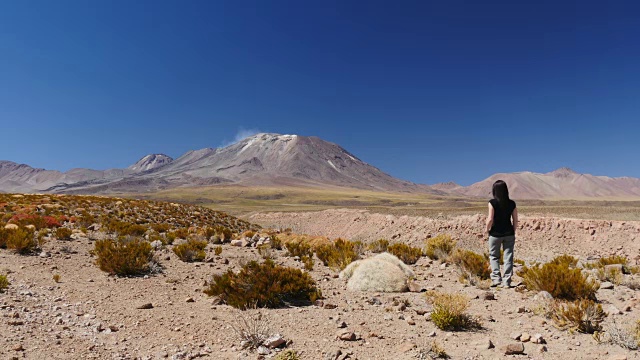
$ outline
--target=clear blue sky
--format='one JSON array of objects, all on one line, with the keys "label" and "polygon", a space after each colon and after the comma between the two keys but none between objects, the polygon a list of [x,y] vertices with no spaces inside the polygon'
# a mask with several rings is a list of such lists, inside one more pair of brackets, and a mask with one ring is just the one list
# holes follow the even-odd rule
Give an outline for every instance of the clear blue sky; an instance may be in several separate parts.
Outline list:
[{"label": "clear blue sky", "polygon": [[314,135],[339,144],[366,161],[395,176],[423,184],[452,180],[468,185],[493,173],[527,170],[546,172],[562,166],[599,175],[640,177],[640,6],[639,2],[524,1],[260,1],[164,1],[156,0],[34,1],[0,1],[0,158],[51,169],[126,167],[147,153],[164,153],[176,157],[189,150],[226,144],[242,130]]}]

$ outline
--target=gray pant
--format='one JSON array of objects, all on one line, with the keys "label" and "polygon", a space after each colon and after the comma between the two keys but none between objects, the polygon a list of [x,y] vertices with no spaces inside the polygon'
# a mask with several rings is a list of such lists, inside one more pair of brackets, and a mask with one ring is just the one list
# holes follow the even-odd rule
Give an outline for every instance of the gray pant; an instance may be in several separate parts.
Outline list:
[{"label": "gray pant", "polygon": [[[511,279],[513,272],[513,257],[515,240],[515,236],[496,237],[490,236],[489,239],[489,251],[490,263],[492,271],[491,275],[491,279],[494,284],[502,282],[504,285],[511,286]],[[504,256],[503,260],[504,264],[504,275],[501,275],[500,268],[500,252],[502,246],[504,252]]]}]

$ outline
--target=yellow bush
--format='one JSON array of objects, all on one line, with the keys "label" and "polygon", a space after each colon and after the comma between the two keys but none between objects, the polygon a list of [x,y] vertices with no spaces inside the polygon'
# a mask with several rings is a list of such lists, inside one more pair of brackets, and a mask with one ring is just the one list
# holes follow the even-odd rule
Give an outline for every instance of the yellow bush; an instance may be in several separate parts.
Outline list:
[{"label": "yellow bush", "polygon": [[326,266],[336,269],[342,270],[349,264],[354,261],[359,259],[359,255],[356,249],[356,245],[350,241],[338,238],[333,243],[320,245],[315,248],[316,255],[322,262]]},{"label": "yellow bush", "polygon": [[388,240],[384,239],[379,239],[369,244],[367,248],[374,253],[381,253],[386,252],[390,244]]},{"label": "yellow bush", "polygon": [[138,238],[120,238],[117,240],[106,239],[96,241],[93,252],[97,259],[97,264],[101,270],[111,274],[122,276],[129,275],[140,275],[150,272],[150,263],[152,260],[152,249],[150,243]]},{"label": "yellow bush", "polygon": [[621,270],[616,268],[611,268],[607,269],[603,267],[596,270],[596,277],[601,281],[607,281],[612,283],[616,285],[620,285],[624,280],[624,276]]},{"label": "yellow bush", "polygon": [[7,235],[6,242],[6,247],[13,250],[17,253],[22,255],[29,254],[33,252],[37,249],[38,245],[37,241],[35,237],[35,233],[33,230],[26,228],[18,228],[20,229],[10,230],[5,234]]},{"label": "yellow bush", "polygon": [[305,256],[309,257],[313,256],[313,251],[310,245],[303,241],[298,242],[286,242],[285,246],[287,250],[287,256],[293,257],[297,256],[301,258]]},{"label": "yellow bush", "polygon": [[431,259],[436,260],[446,260],[449,254],[452,252],[456,245],[456,243],[449,234],[442,234],[435,237],[428,239],[426,243],[425,255]]},{"label": "yellow bush", "polygon": [[622,256],[618,256],[614,255],[614,256],[605,257],[598,260],[598,263],[602,266],[617,264],[627,265],[628,264],[628,260],[626,257]]},{"label": "yellow bush", "polygon": [[596,300],[595,296],[599,287],[599,283],[590,279],[582,273],[581,269],[574,268],[570,268],[567,263],[556,263],[550,262],[541,266],[537,265],[530,267],[525,267],[517,273],[523,278],[523,282],[529,290],[536,291],[547,291],[555,298],[573,301],[579,299],[587,299]]},{"label": "yellow bush", "polygon": [[453,331],[476,329],[482,328],[478,320],[473,318],[466,313],[469,305],[469,299],[461,294],[445,293],[434,291],[430,291],[426,293],[427,300],[432,304],[433,308],[431,315],[431,319],[436,326],[442,330]]},{"label": "yellow bush", "polygon": [[569,255],[563,254],[565,255],[558,256],[553,259],[550,263],[564,266],[571,268],[575,268],[577,264],[578,260],[578,259]]},{"label": "yellow bush", "polygon": [[588,299],[581,299],[573,302],[568,302],[556,301],[552,304],[551,313],[551,318],[559,328],[574,331],[592,334],[597,331],[602,331],[601,323],[607,315],[602,309],[602,305]]},{"label": "yellow bush", "polygon": [[639,348],[640,346],[640,320],[638,320],[635,325],[634,331],[634,335],[638,345]]},{"label": "yellow bush", "polygon": [[222,246],[216,246],[214,249],[214,253],[216,256],[220,256],[223,250]]},{"label": "yellow bush", "polygon": [[415,263],[422,257],[423,253],[421,248],[412,247],[408,245],[401,243],[395,243],[387,247],[387,251],[397,257],[405,263],[410,265]]},{"label": "yellow bush", "polygon": [[55,230],[55,235],[58,240],[67,240],[71,239],[72,231],[71,229],[62,227],[60,227]]},{"label": "yellow bush", "polygon": [[176,255],[183,261],[188,262],[192,262],[203,261],[206,256],[206,252],[203,250],[207,247],[207,242],[194,239],[190,239],[185,243],[174,246],[173,250]]},{"label": "yellow bush", "polygon": [[491,274],[490,263],[484,256],[468,250],[456,249],[450,256],[448,261],[450,262],[458,268],[461,275],[461,280],[467,281],[473,284],[476,278],[483,280],[489,279]]},{"label": "yellow bush", "polygon": [[0,274],[0,293],[4,292],[4,290],[6,290],[10,284],[10,283],[8,280],[6,275],[4,275]]},{"label": "yellow bush", "polygon": [[301,358],[295,350],[288,349],[284,351],[283,351],[273,358],[275,360],[298,360]]},{"label": "yellow bush", "polygon": [[204,291],[208,296],[219,296],[221,300],[231,306],[242,309],[246,309],[253,306],[260,307],[276,308],[288,304],[309,304],[321,297],[320,291],[316,286],[312,277],[298,269],[279,266],[270,259],[261,264],[255,261],[248,262],[237,274],[231,270],[221,275],[214,275],[213,280]]}]

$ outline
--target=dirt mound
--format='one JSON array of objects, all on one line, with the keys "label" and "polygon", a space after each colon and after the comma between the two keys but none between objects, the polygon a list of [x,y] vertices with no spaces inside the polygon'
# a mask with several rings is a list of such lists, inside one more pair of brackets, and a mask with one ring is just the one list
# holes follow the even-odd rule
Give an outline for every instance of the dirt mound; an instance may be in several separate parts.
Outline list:
[{"label": "dirt mound", "polygon": [[[364,210],[339,209],[316,212],[294,213],[259,213],[248,217],[251,221],[267,227],[291,228],[295,232],[326,236],[331,238],[342,237],[354,240],[373,241],[381,238],[416,245],[422,244],[425,239],[443,233],[451,234],[462,246],[481,251],[485,251],[487,237],[484,233],[485,215],[466,215],[449,218],[435,218],[391,215],[375,213]],[[568,219],[552,217],[525,217],[521,221],[517,236],[517,256],[523,258],[535,258],[546,259],[562,253],[585,256],[591,256],[615,254],[625,255],[633,258],[638,255],[640,248],[640,222]]]}]

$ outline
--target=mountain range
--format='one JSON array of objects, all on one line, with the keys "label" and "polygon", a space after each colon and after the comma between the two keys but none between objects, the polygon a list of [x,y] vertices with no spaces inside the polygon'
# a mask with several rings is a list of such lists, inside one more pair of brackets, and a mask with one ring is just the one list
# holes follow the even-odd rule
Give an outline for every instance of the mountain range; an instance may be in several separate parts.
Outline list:
[{"label": "mountain range", "polygon": [[89,169],[74,169],[64,172],[34,168],[24,164],[19,164],[9,161],[0,161],[0,192],[37,192],[94,194],[151,192],[178,187],[192,187],[231,184],[254,186],[286,185],[320,187],[330,186],[373,190],[478,197],[490,197],[492,183],[498,179],[505,180],[509,186],[512,197],[516,199],[547,199],[564,198],[577,199],[604,198],[635,199],[640,198],[640,179],[627,177],[615,178],[577,173],[565,167],[545,174],[529,172],[495,174],[484,180],[466,187],[451,182],[432,185],[417,184],[390,176],[377,168],[364,162],[338,145],[315,137],[261,133],[222,148],[207,148],[188,152],[176,159],[163,154],[146,155],[126,169],[93,170]]}]

